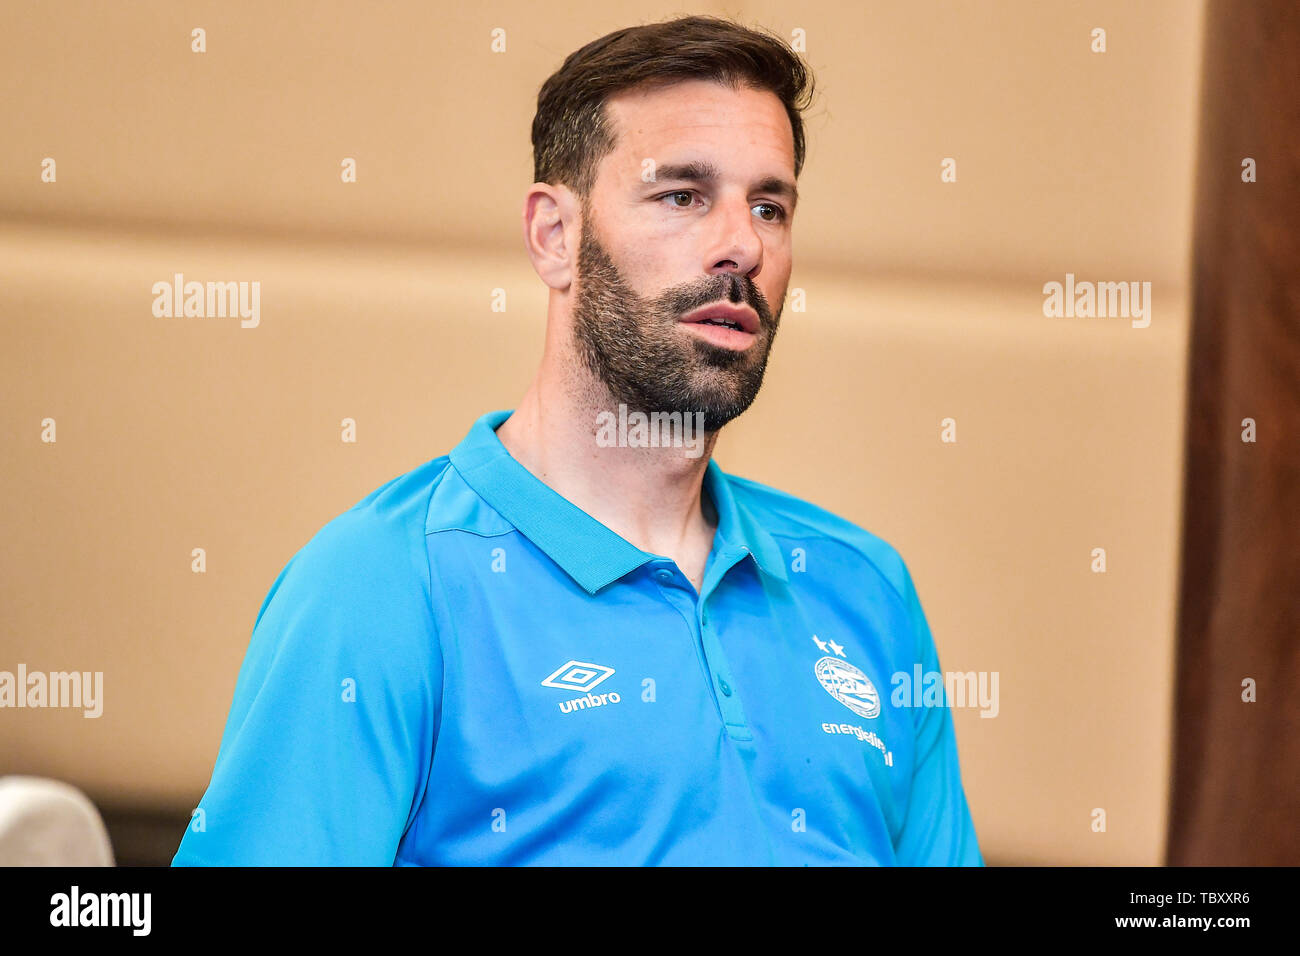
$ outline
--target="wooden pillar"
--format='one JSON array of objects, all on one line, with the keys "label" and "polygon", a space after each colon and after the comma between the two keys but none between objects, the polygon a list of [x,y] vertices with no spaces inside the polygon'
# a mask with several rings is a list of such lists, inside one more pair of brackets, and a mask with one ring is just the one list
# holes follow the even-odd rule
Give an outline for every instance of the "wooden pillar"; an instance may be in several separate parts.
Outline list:
[{"label": "wooden pillar", "polygon": [[[1195,212],[1193,295],[1175,722],[1174,766],[1167,860],[1172,865],[1300,865],[1300,6],[1294,0],[1210,1],[1207,14]],[[1256,182],[1243,182],[1243,161],[1254,159]],[[1244,419],[1254,422],[1254,442],[1243,441]],[[1247,679],[1255,681],[1255,702],[1243,701]]]}]

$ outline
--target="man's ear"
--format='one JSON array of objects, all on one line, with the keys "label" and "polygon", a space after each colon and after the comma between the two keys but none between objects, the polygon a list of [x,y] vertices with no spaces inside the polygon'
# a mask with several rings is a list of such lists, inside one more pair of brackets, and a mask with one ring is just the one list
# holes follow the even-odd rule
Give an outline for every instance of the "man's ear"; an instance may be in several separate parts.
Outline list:
[{"label": "man's ear", "polygon": [[581,227],[579,205],[572,191],[564,185],[554,186],[538,181],[530,187],[524,201],[522,219],[525,248],[536,272],[546,285],[558,291],[566,291],[576,275],[577,244],[576,239]]}]

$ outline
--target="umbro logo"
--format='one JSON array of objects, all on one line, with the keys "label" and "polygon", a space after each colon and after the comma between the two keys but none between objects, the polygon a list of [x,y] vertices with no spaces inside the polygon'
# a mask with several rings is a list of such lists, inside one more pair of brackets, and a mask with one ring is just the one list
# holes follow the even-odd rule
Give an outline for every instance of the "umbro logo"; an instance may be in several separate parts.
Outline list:
[{"label": "umbro logo", "polygon": [[589,692],[616,672],[613,668],[593,663],[570,660],[540,683],[544,686],[587,693],[580,697],[557,703],[561,712],[568,714],[573,712],[620,702],[622,697],[616,692],[593,694]]},{"label": "umbro logo", "polygon": [[587,693],[615,673],[613,668],[591,663],[569,660],[540,683],[544,686]]}]

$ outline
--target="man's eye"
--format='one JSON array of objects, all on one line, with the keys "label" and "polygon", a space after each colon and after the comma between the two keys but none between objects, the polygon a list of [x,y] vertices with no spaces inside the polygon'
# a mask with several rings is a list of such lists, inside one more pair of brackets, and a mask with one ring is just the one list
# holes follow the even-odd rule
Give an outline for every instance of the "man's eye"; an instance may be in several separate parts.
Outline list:
[{"label": "man's eye", "polygon": [[[771,211],[767,214],[760,213],[759,217],[765,222],[772,223],[779,223],[787,220],[787,215],[784,209],[775,203],[760,203],[755,205],[754,209],[766,209]],[[694,192],[686,189],[665,194],[658,198],[670,200],[674,208],[687,209],[693,205],[694,197]],[[677,201],[682,197],[686,198],[684,203]]]}]

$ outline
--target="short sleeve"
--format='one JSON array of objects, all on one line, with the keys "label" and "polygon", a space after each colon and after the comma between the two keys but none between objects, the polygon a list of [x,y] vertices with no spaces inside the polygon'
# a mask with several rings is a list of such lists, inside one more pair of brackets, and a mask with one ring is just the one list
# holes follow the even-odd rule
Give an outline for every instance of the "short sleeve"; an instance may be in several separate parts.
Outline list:
[{"label": "short sleeve", "polygon": [[[962,783],[952,715],[946,698],[943,705],[918,708],[916,739],[916,759],[908,808],[896,849],[898,864],[909,866],[984,866]],[[941,673],[936,647],[909,572],[904,568],[904,597],[913,625],[916,653],[925,673]]]},{"label": "short sleeve", "polygon": [[372,513],[353,510],[331,521],[286,565],[263,602],[243,661],[212,777],[173,860],[174,865],[393,865],[400,843],[423,798],[432,758],[441,686],[441,661],[428,602],[427,567],[422,538],[382,524]]}]

